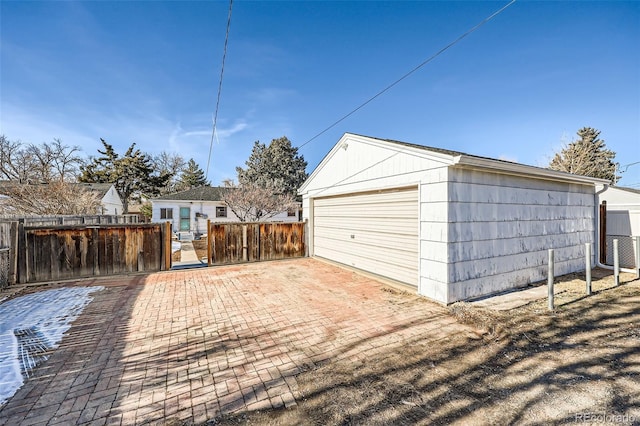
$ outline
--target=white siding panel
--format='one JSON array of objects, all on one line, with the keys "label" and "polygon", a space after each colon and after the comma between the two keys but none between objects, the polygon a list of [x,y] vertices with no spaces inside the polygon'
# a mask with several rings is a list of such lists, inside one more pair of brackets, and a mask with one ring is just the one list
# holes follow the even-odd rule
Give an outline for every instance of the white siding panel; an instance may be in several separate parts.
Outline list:
[{"label": "white siding panel", "polygon": [[[526,268],[519,268],[515,270],[501,274],[499,280],[494,276],[487,276],[449,284],[449,293],[448,304],[460,300],[466,300],[505,291],[505,289],[523,287],[533,282],[546,281],[548,268],[546,262],[542,262],[539,266],[533,266]],[[575,259],[555,262],[555,275],[558,276],[584,269],[584,258]]]},{"label": "white siding panel", "polygon": [[549,249],[555,249],[556,275],[584,269],[584,243],[594,243],[594,188],[589,186],[458,169],[452,172],[449,185],[450,199],[448,214],[449,223],[448,256],[449,267],[447,280],[450,285],[449,303],[513,288],[544,279]]},{"label": "white siding panel", "polygon": [[607,235],[626,236],[640,236],[640,209],[636,210],[607,210]]},{"label": "white siding panel", "polygon": [[419,258],[418,247],[418,190],[414,188],[380,192],[355,194],[346,196],[319,198],[314,200],[313,241],[315,255],[409,284],[417,287]]},{"label": "white siding panel", "polygon": [[[449,264],[447,263],[435,261],[423,257],[421,260],[421,276],[428,279],[433,281],[446,282],[448,278]],[[446,299],[440,301],[446,303]]]},{"label": "white siding panel", "polygon": [[422,276],[421,281],[422,295],[442,303],[447,303],[449,296],[449,286],[447,283],[423,277]]}]

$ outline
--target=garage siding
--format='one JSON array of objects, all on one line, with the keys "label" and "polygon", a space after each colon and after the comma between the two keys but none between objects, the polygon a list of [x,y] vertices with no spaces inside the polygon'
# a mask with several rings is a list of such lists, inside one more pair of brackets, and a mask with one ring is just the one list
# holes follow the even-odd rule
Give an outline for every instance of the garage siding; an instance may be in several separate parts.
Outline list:
[{"label": "garage siding", "polygon": [[594,244],[594,199],[592,186],[527,178],[465,170],[454,170],[449,185],[448,235],[449,241],[448,257],[450,266],[448,280],[450,284],[449,301],[462,300],[526,285],[546,278],[548,249],[555,249],[555,274],[559,275],[584,270],[584,243]]},{"label": "garage siding", "polygon": [[418,283],[418,264],[419,260],[418,247],[418,191],[416,187],[393,190],[314,199],[314,230],[313,234],[314,255],[393,279],[417,287]]}]

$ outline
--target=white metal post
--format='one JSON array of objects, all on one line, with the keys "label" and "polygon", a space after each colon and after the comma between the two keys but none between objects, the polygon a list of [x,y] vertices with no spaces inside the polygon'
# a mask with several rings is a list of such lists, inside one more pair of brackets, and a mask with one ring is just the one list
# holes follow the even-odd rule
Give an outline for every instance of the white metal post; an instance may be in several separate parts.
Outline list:
[{"label": "white metal post", "polygon": [[586,286],[586,294],[591,296],[592,291],[591,280],[592,282],[591,271],[591,244],[586,242],[585,247],[585,264]]},{"label": "white metal post", "polygon": [[614,271],[614,282],[616,287],[620,284],[619,277],[620,272],[619,261],[619,248],[618,239],[614,239],[613,241]]},{"label": "white metal post", "polygon": [[549,248],[548,253],[548,306],[549,310],[554,310],[554,250]]}]

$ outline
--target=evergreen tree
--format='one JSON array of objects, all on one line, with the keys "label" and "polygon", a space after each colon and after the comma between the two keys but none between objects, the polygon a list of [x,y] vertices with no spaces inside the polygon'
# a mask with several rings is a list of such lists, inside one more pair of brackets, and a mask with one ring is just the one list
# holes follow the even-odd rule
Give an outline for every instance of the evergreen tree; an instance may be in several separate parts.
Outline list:
[{"label": "evergreen tree", "polygon": [[192,188],[211,184],[207,180],[204,172],[192,158],[187,163],[186,167],[184,167],[181,173],[179,184],[180,190],[186,190]]},{"label": "evergreen tree", "polygon": [[273,139],[268,146],[256,141],[249,159],[245,162],[247,169],[237,167],[239,185],[253,185],[263,188],[271,189],[274,193],[296,197],[298,189],[307,177],[306,169],[307,163],[302,155],[298,153],[298,148],[292,147],[290,140],[284,136],[277,139]]},{"label": "evergreen tree", "polygon": [[81,182],[98,183],[113,183],[123,199],[124,214],[128,212],[129,201],[139,201],[141,196],[148,197],[158,195],[171,176],[169,173],[157,173],[154,169],[152,158],[135,147],[135,142],[130,146],[123,156],[119,155],[110,144],[101,138],[104,150],[97,150],[102,155],[80,168],[82,173],[79,179]]},{"label": "evergreen tree", "polygon": [[615,156],[615,152],[606,148],[605,142],[599,137],[601,132],[596,129],[588,127],[583,127],[576,134],[580,137],[566,146],[559,152],[555,154],[549,165],[549,169],[575,174],[611,180],[614,184],[619,177],[615,175],[618,167],[618,163],[614,162]]}]

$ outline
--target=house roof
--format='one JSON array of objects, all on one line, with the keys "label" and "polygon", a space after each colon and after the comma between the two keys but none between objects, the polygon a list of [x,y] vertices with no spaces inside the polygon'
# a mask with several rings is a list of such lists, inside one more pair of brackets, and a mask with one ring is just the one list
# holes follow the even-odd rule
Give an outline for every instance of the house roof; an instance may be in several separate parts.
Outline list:
[{"label": "house roof", "polygon": [[159,200],[201,201],[221,201],[225,192],[233,188],[220,187],[202,186],[200,187],[194,188],[176,193],[164,195],[159,197],[153,198],[152,201]]},{"label": "house roof", "polygon": [[74,183],[75,186],[83,188],[89,190],[98,194],[99,198],[103,198],[111,188],[114,185],[111,183]]},{"label": "house roof", "polygon": [[[71,183],[73,186],[94,192],[98,194],[99,198],[103,198],[113,185],[112,183]],[[0,180],[0,191],[3,187],[7,189],[21,185],[28,185],[26,184],[20,183],[13,181],[4,180]],[[41,183],[40,185],[48,185],[45,183]]]},{"label": "house roof", "polygon": [[636,188],[632,188],[619,186],[611,186],[611,188],[620,190],[633,193],[636,194],[640,194],[640,189]]},{"label": "house roof", "polygon": [[426,155],[437,158],[450,166],[454,166],[474,169],[489,170],[497,173],[501,173],[534,177],[542,179],[566,181],[592,185],[599,184],[610,184],[608,180],[572,174],[534,166],[527,165],[515,162],[474,155],[452,150],[387,139],[349,133],[345,133],[332,149],[324,158],[299,189],[299,193],[303,192],[318,170],[322,168],[339,148],[343,141],[354,138],[361,142],[374,144],[378,143],[394,145],[402,148],[407,154]]}]

